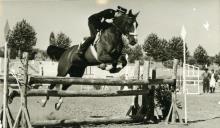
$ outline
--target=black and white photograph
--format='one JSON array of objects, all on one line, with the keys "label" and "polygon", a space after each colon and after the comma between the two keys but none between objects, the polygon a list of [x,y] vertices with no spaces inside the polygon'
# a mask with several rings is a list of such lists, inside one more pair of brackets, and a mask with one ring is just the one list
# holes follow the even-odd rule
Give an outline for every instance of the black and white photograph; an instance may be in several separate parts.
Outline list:
[{"label": "black and white photograph", "polygon": [[0,0],[0,128],[220,128],[220,0]]}]

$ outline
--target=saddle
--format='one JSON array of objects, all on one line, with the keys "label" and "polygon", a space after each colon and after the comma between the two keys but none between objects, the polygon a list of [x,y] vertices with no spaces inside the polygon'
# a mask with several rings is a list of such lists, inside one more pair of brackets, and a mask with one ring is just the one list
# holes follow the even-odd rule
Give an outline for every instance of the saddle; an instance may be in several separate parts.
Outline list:
[{"label": "saddle", "polygon": [[[91,44],[88,49],[87,49],[85,53],[85,57],[87,61],[88,62],[95,65],[96,64],[101,62],[98,60],[97,50],[96,45],[100,39],[101,35],[101,32],[98,32],[96,35],[96,37],[93,43],[92,42],[92,46]],[[87,38],[85,39],[84,40],[81,44],[84,43],[84,42]]]}]

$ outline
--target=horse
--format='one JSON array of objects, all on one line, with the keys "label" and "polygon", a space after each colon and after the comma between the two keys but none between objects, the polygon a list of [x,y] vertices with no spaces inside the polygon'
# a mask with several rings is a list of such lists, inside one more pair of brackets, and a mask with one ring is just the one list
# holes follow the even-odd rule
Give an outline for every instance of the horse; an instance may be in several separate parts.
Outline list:
[{"label": "horse", "polygon": [[[78,56],[77,52],[79,45],[75,45],[67,49],[59,48],[55,46],[50,45],[47,49],[47,53],[50,58],[58,61],[58,70],[57,76],[65,76],[68,74],[72,77],[82,77],[87,66],[90,66],[106,64],[111,64],[112,66],[109,71],[110,73],[114,73],[118,72],[127,65],[127,61],[122,53],[123,48],[127,45],[135,45],[137,42],[137,36],[136,31],[138,24],[136,19],[139,13],[133,14],[131,9],[129,12],[118,17],[114,18],[112,24],[107,28],[101,31],[97,36],[95,41],[94,46],[90,46],[86,52],[83,58]],[[55,104],[55,107],[58,111],[62,102],[61,96],[59,102]],[[72,85],[66,85],[62,85],[62,90],[66,90]],[[52,84],[47,88],[52,89],[57,85],[56,84]],[[45,106],[49,96],[47,96],[46,100],[43,100],[43,106]],[[120,61],[122,63],[122,67],[118,68],[117,65]],[[105,66],[100,66],[105,70]]]}]

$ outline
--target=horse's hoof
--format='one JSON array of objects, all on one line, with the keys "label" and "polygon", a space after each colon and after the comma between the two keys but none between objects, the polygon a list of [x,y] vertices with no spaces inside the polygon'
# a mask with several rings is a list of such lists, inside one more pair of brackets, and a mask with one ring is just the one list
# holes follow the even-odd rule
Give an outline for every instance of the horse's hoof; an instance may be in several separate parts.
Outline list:
[{"label": "horse's hoof", "polygon": [[108,71],[111,73],[117,73],[122,69],[120,68],[113,68]]},{"label": "horse's hoof", "polygon": [[107,69],[106,68],[106,64],[101,64],[97,67],[103,70]]},{"label": "horse's hoof", "polygon": [[48,86],[48,89],[52,90],[54,87],[55,86]]},{"label": "horse's hoof", "polygon": [[60,109],[61,105],[60,103],[55,103],[55,110],[59,111],[58,110]]},{"label": "horse's hoof", "polygon": [[47,100],[43,99],[42,101],[41,99],[42,105],[40,106],[45,107],[46,106]]},{"label": "horse's hoof", "polygon": [[52,85],[48,86],[48,89],[52,90],[56,85],[57,84],[50,84]]}]

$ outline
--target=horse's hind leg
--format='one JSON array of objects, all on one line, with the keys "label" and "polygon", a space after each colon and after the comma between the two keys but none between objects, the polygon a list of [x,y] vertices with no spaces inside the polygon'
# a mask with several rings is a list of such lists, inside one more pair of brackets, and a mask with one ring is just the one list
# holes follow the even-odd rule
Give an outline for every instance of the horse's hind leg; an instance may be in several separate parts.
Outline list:
[{"label": "horse's hind leg", "polygon": [[[60,61],[58,67],[58,71],[57,76],[66,76],[68,71],[71,66],[71,63],[69,62],[64,61]],[[46,98],[41,101],[42,103],[42,107],[45,107],[47,102],[49,99],[49,95],[47,95]],[[48,86],[48,89],[51,90],[56,86],[58,87],[57,84],[50,84],[52,85]]]},{"label": "horse's hind leg", "polygon": [[[86,67],[78,67],[72,66],[69,71],[68,74],[69,72],[70,77],[82,77],[84,73]],[[63,98],[61,97],[59,97],[59,99],[58,103],[55,104],[55,109],[58,110],[59,110],[63,102]],[[72,85],[70,84],[65,84],[62,86],[62,90],[66,90]]]},{"label": "horse's hind leg", "polygon": [[[81,67],[75,66],[71,66],[70,70],[68,72],[71,78],[72,77],[80,77],[80,79],[83,75],[86,67],[85,66]],[[66,84],[62,86],[62,90],[66,90],[72,85],[70,84]]]},{"label": "horse's hind leg", "polygon": [[[45,107],[47,102],[49,99],[49,95],[47,95],[46,98],[41,100],[41,106],[44,107]],[[56,84],[52,84],[48,86],[48,89],[51,90],[55,87],[57,87],[57,90],[61,90],[58,88],[61,87]],[[56,75],[59,76],[59,75],[60,74]]]}]

